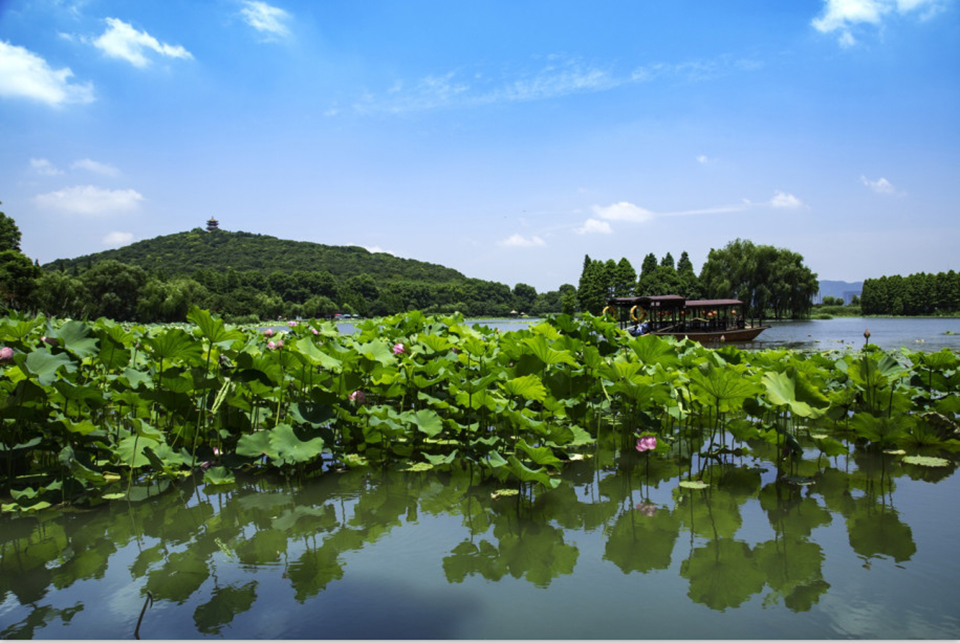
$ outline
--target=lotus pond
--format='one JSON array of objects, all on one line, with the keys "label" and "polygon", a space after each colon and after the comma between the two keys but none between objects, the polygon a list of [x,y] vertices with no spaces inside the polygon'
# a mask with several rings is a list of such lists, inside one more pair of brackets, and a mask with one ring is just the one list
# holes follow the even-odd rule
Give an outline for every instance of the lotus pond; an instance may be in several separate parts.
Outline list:
[{"label": "lotus pond", "polygon": [[359,324],[349,337],[322,323],[300,323],[269,337],[227,326],[198,309],[184,327],[149,328],[43,319],[7,319],[0,323],[3,352],[0,464],[5,484],[0,530],[0,636],[8,638],[129,638],[136,632],[143,638],[863,638],[959,638],[960,565],[955,554],[960,371],[956,353],[881,349],[805,354],[782,350],[740,351],[652,337],[629,339],[603,319],[558,317],[507,333],[414,313]]}]

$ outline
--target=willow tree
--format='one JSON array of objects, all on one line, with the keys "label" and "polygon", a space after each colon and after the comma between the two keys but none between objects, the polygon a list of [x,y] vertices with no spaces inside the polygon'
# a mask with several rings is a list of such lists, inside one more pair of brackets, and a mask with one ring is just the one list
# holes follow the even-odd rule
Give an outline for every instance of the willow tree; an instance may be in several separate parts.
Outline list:
[{"label": "willow tree", "polygon": [[745,302],[747,316],[764,317],[770,311],[776,318],[805,316],[811,309],[813,298],[818,290],[817,275],[804,265],[802,256],[789,250],[766,245],[757,245],[748,240],[738,238],[721,249],[711,249],[700,275],[700,283],[704,290],[704,296],[711,298],[735,298]]}]

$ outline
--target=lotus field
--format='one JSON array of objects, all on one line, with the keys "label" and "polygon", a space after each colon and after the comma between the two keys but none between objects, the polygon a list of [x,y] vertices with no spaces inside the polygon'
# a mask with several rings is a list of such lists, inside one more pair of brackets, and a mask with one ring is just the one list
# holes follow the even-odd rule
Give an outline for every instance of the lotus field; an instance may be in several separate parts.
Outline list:
[{"label": "lotus field", "polygon": [[615,436],[626,449],[680,474],[681,486],[707,487],[716,468],[736,459],[775,469],[782,481],[800,484],[815,478],[824,459],[857,449],[887,451],[906,466],[954,467],[960,407],[958,357],[954,352],[885,352],[866,344],[861,351],[807,354],[782,350],[745,351],[648,336],[632,339],[604,318],[557,316],[529,328],[505,333],[466,323],[461,316],[431,317],[415,312],[357,323],[355,333],[343,336],[331,322],[291,322],[283,330],[230,328],[206,311],[194,308],[183,326],[127,326],[104,319],[89,322],[10,317],[0,321],[0,469],[3,473],[3,511],[35,511],[60,503],[85,504],[154,495],[183,477],[197,475],[210,485],[232,484],[239,477],[269,474],[302,479],[342,469],[367,466],[413,471],[455,468],[469,472],[475,481],[500,480],[503,493],[524,495],[559,484],[558,472],[570,461],[591,457],[600,432]]}]

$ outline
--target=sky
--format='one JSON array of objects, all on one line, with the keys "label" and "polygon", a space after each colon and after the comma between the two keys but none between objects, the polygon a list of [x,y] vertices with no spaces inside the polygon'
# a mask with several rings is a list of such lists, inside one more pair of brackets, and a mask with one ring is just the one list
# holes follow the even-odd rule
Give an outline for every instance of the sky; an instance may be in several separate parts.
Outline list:
[{"label": "sky", "polygon": [[332,245],[351,245],[455,268],[469,277],[535,286],[539,293],[578,282],[585,254],[596,260],[627,258],[638,271],[645,255],[686,252],[698,271],[711,251],[739,238],[798,252],[820,279],[850,280],[960,269],[960,0],[625,0],[343,1],[282,0],[0,0],[0,207],[22,230],[22,251],[42,264],[204,226],[214,216],[222,228]]}]

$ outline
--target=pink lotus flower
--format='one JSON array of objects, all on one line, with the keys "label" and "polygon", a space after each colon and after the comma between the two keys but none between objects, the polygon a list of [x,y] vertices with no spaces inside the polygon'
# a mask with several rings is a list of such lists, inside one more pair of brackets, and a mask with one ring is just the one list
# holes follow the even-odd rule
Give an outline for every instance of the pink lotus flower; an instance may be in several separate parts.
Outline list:
[{"label": "pink lotus flower", "polygon": [[13,360],[14,352],[12,348],[8,347],[2,347],[0,350],[0,362],[9,362]]},{"label": "pink lotus flower", "polygon": [[639,452],[644,452],[656,449],[657,444],[656,436],[643,436],[637,439],[636,448]]},{"label": "pink lotus flower", "polygon": [[643,515],[648,517],[652,517],[656,514],[657,508],[655,504],[648,502],[642,502],[637,504],[635,508]]},{"label": "pink lotus flower", "polygon": [[275,332],[273,328],[266,328],[264,332],[264,336],[268,337],[272,337],[275,333]]},{"label": "pink lotus flower", "polygon": [[316,329],[311,327],[310,331],[311,329],[312,334],[317,335],[319,335],[319,331]]},{"label": "pink lotus flower", "polygon": [[268,349],[273,350],[275,350],[277,347],[276,343],[273,341],[269,341],[267,344]]},{"label": "pink lotus flower", "polygon": [[349,400],[356,404],[363,404],[365,401],[365,395],[363,391],[357,390],[349,395]]},{"label": "pink lotus flower", "polygon": [[288,327],[293,328],[294,328],[298,325],[297,322],[293,321],[289,321],[288,323]]},{"label": "pink lotus flower", "polygon": [[393,346],[393,351],[394,355],[399,355],[405,353],[405,348],[403,344],[402,343],[398,343]]}]

